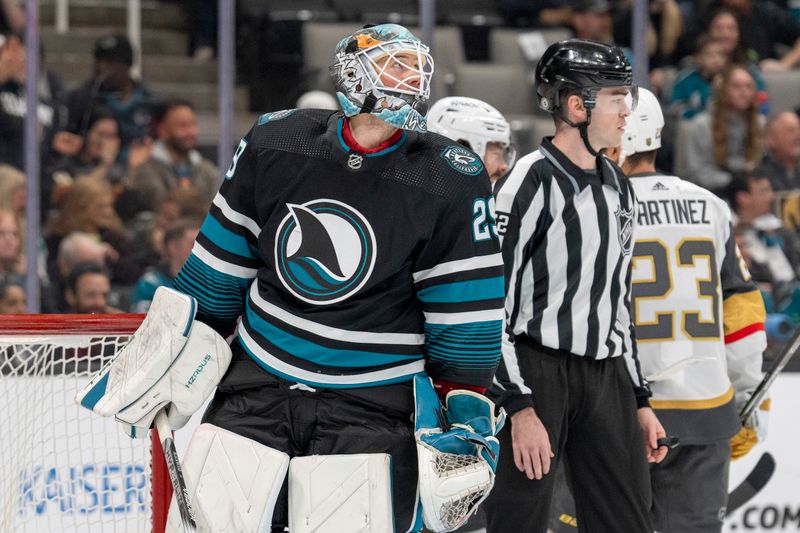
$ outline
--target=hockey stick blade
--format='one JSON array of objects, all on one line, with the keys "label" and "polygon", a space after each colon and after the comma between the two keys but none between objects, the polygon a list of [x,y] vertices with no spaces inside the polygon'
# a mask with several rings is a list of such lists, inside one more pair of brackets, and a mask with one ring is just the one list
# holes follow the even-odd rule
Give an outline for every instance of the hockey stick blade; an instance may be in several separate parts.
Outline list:
[{"label": "hockey stick blade", "polygon": [[793,357],[800,347],[800,327],[798,327],[790,341],[785,345],[783,350],[780,354],[774,361],[769,369],[765,374],[761,381],[740,412],[740,420],[744,423],[761,402],[768,392],[769,388],[786,365],[791,358]]},{"label": "hockey stick blade", "polygon": [[163,408],[155,417],[155,424],[162,446],[168,471],[171,479],[178,508],[180,512],[181,522],[185,533],[196,533],[196,524],[194,520],[189,495],[181,469],[179,460],[174,443],[171,430],[168,423],[166,412]]},{"label": "hockey stick blade", "polygon": [[771,478],[775,470],[776,466],[775,460],[769,452],[765,452],[761,457],[754,468],[744,481],[731,492],[728,497],[727,514],[731,513],[739,508],[759,492],[768,482]]}]

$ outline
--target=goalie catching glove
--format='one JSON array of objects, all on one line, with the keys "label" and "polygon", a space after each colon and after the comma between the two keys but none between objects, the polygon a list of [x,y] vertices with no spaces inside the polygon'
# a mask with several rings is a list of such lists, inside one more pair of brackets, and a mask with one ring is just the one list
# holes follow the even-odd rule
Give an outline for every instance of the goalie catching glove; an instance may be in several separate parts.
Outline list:
[{"label": "goalie catching glove", "polygon": [[417,444],[419,475],[419,491],[425,526],[435,532],[453,531],[463,525],[488,495],[493,485],[499,454],[499,443],[495,436],[503,426],[506,413],[501,409],[499,415],[495,418],[493,402],[481,394],[466,390],[453,390],[445,398],[446,410],[442,412],[441,404],[430,379],[426,376],[418,376],[414,378],[415,410],[415,435]]},{"label": "goalie catching glove", "polygon": [[130,340],[77,395],[76,402],[102,416],[115,416],[130,437],[145,437],[158,411],[165,407],[171,429],[178,429],[184,426],[194,412],[200,408],[219,382],[231,361],[231,351],[224,339],[207,325],[194,320],[196,305],[194,298],[165,287],[159,287],[144,320]]}]

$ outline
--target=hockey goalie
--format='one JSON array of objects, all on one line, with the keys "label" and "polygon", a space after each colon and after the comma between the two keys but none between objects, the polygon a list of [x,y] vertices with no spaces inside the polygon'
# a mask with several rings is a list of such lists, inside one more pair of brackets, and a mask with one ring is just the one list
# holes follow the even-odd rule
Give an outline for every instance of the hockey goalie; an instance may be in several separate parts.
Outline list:
[{"label": "hockey goalie", "polygon": [[81,393],[80,403],[102,415],[116,417],[135,436],[159,421],[174,430],[217,388],[182,462],[189,505],[172,504],[167,529],[236,532],[286,531],[334,533],[412,531],[451,531],[463,525],[491,490],[500,449],[495,437],[505,418],[485,396],[500,356],[504,285],[489,177],[478,155],[452,140],[426,132],[425,111],[434,64],[427,47],[404,27],[386,23],[357,30],[337,44],[331,71],[342,111],[288,110],[264,114],[240,143],[187,262],[175,280],[175,291],[163,289],[129,346]]}]

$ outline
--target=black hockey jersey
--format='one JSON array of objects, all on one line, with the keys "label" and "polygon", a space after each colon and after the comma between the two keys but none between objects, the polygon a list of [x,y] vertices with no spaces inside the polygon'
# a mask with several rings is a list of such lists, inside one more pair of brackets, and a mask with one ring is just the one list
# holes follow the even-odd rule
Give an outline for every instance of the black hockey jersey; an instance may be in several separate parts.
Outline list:
[{"label": "black hockey jersey", "polygon": [[198,298],[198,317],[223,332],[231,332],[239,315],[238,340],[258,364],[275,375],[312,386],[351,388],[407,381],[422,371],[444,381],[488,387],[499,359],[503,313],[503,267],[494,225],[494,205],[489,180],[478,156],[440,135],[405,132],[394,145],[371,155],[351,150],[342,137],[343,115],[320,110],[288,110],[264,114],[240,143],[187,262],[176,280],[176,288]]}]

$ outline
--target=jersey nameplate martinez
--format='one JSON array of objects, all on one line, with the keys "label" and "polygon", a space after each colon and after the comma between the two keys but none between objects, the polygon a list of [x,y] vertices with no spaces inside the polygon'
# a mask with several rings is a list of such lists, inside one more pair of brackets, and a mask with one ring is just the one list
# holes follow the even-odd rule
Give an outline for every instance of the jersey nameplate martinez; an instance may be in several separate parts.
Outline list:
[{"label": "jersey nameplate martinez", "polygon": [[260,116],[257,122],[257,125],[262,125],[268,122],[282,119],[294,113],[297,109],[289,109],[285,110],[280,110],[278,111],[265,113]]},{"label": "jersey nameplate martinez", "polygon": [[325,305],[343,301],[359,290],[370,279],[376,260],[376,241],[373,229],[365,217],[353,207],[333,199],[318,199],[301,204],[285,204],[288,212],[279,225],[275,235],[275,263],[278,276],[281,282],[288,291],[301,300],[316,305]]},{"label": "jersey nameplate martinez", "polygon": [[633,249],[633,209],[624,210],[620,204],[615,212],[619,231],[619,240],[621,249],[624,255],[630,255]]},{"label": "jersey nameplate martinez", "polygon": [[451,167],[458,171],[468,175],[476,175],[480,173],[483,168],[483,164],[477,156],[462,146],[448,146],[440,155],[445,159]]}]

